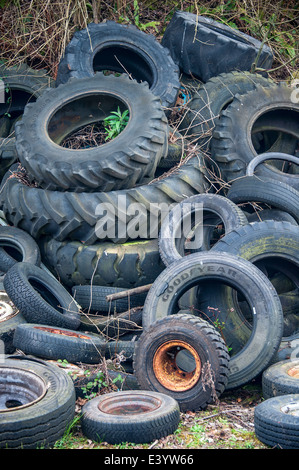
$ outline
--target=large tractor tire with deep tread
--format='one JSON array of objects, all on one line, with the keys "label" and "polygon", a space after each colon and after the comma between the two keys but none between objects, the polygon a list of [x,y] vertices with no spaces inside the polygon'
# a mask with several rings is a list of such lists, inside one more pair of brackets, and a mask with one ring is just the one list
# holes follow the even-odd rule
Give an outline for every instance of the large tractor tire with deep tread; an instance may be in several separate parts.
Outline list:
[{"label": "large tractor tire with deep tread", "polygon": [[[89,245],[109,240],[121,243],[138,237],[128,234],[128,224],[134,220],[135,214],[130,213],[128,208],[134,204],[141,204],[144,216],[148,218],[152,215],[153,223],[149,229],[146,224],[141,226],[142,237],[137,233],[140,238],[157,238],[160,228],[159,217],[160,219],[159,208],[162,203],[169,206],[177,203],[189,196],[208,191],[211,185],[208,181],[208,174],[202,154],[197,154],[182,165],[149,184],[140,185],[130,189],[106,192],[84,192],[80,193],[45,190],[41,188],[33,187],[23,184],[18,177],[18,170],[12,172],[8,171],[3,180],[0,192],[0,207],[8,223],[23,229],[37,240],[43,236],[47,235],[59,241],[69,240],[80,241]],[[113,220],[112,233],[105,229],[105,222]],[[118,213],[120,204],[126,215],[125,220],[123,214],[118,217]]]},{"label": "large tractor tire with deep tread", "polygon": [[[126,76],[106,76],[100,72],[92,77],[72,80],[56,88],[49,89],[33,103],[26,106],[22,120],[16,124],[16,147],[20,161],[28,173],[29,180],[37,182],[39,186],[49,190],[88,191],[108,191],[132,187],[146,177],[153,177],[158,163],[164,151],[167,155],[168,129],[167,119],[158,98],[151,93],[146,83],[140,84]],[[80,129],[94,123],[100,123],[118,109],[122,113],[129,110],[129,121],[119,135],[106,143],[77,149],[64,145],[65,139]]]}]

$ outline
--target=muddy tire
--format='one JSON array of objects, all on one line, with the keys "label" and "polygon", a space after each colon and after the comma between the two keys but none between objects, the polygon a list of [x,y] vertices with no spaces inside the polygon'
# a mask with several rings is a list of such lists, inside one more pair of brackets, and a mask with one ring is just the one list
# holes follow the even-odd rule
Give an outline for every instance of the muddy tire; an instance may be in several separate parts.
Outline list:
[{"label": "muddy tire", "polygon": [[[236,290],[241,292],[255,312],[253,333],[237,354],[230,358],[228,383],[226,388],[235,388],[249,381],[255,377],[267,367],[279,346],[283,330],[283,316],[281,304],[278,296],[272,284],[262,272],[250,262],[237,256],[221,252],[208,251],[194,254],[183,258],[167,267],[158,277],[149,290],[143,309],[143,328],[148,328],[152,323],[169,315],[178,314],[178,302],[183,293],[191,287],[198,286],[198,301],[200,301],[203,294],[199,291],[201,286],[213,281],[215,306],[221,299],[221,288],[223,283],[233,285]],[[225,329],[231,330],[233,336],[235,332],[231,311],[228,311],[225,320]],[[226,340],[227,348],[231,345]],[[200,315],[200,309],[197,314]]]},{"label": "muddy tire", "polygon": [[175,314],[155,322],[143,332],[136,344],[133,360],[134,374],[141,389],[148,389],[169,395],[178,401],[181,411],[196,411],[205,409],[207,405],[217,399],[225,389],[228,379],[228,370],[229,356],[227,348],[218,331],[204,320],[188,314]]},{"label": "muddy tire", "polygon": [[64,56],[60,62],[58,69],[56,84],[66,83],[71,77],[80,78],[93,76],[95,72],[108,70],[118,73],[128,73],[130,77],[138,81],[147,82],[152,93],[160,98],[163,106],[168,108],[174,105],[180,87],[179,76],[179,69],[174,63],[167,48],[162,47],[153,35],[147,34],[130,25],[119,24],[112,21],[107,21],[98,24],[90,23],[86,29],[76,32],[66,48]]},{"label": "muddy tire", "polygon": [[[0,365],[1,386],[3,402],[0,407],[1,425],[0,447],[15,449],[32,449],[53,447],[56,441],[61,438],[75,416],[75,394],[73,382],[67,374],[56,366],[52,366],[44,362],[25,357],[11,356],[6,359]],[[19,387],[11,387],[11,379],[20,383]]]},{"label": "muddy tire", "polygon": [[283,449],[299,449],[299,428],[298,421],[299,399],[299,394],[288,394],[285,395],[269,398],[256,406],[254,412],[254,418],[255,434],[260,441],[272,448]]},{"label": "muddy tire", "polygon": [[242,70],[249,71],[258,56],[258,66],[264,68],[270,68],[273,60],[272,52],[270,48],[254,38],[212,19],[192,13],[181,11],[176,11],[166,29],[162,41],[162,45],[169,48],[171,54],[174,60],[179,66],[181,71],[189,75],[199,78],[204,82],[217,75],[234,70]]},{"label": "muddy tire", "polygon": [[[136,240],[158,237],[160,226],[159,219],[156,215],[157,207],[164,202],[169,205],[177,203],[189,196],[206,192],[210,186],[207,180],[207,172],[202,154],[198,154],[165,177],[153,182],[126,190],[113,191],[107,192],[81,193],[44,190],[40,188],[30,187],[22,183],[15,177],[7,179],[0,192],[0,207],[3,212],[8,223],[24,230],[37,240],[46,235],[58,241],[71,240],[80,241],[89,245],[109,240],[118,243],[126,242],[128,238]],[[128,234],[129,223],[134,221],[134,214],[129,213],[129,206],[136,203],[144,206],[144,217],[148,218],[152,215],[154,223],[153,232],[146,225],[142,225],[142,233]],[[113,225],[116,229],[111,234],[103,228],[108,219],[113,221]],[[117,217],[120,201],[123,203],[126,214],[125,220],[121,217]],[[107,209],[101,212],[99,208]]]},{"label": "muddy tire", "polygon": [[[132,187],[137,184],[146,176],[153,176],[163,152],[167,152],[168,127],[166,118],[159,101],[149,90],[147,84],[140,84],[125,77],[104,76],[101,72],[92,77],[79,80],[74,79],[66,84],[48,90],[34,103],[26,106],[22,120],[16,124],[16,146],[20,161],[27,171],[29,179],[37,182],[40,187],[51,190],[65,190],[78,192],[99,190],[108,191]],[[81,128],[93,123],[100,122],[119,108],[123,112],[128,109],[130,114],[128,123],[120,134],[109,142],[99,145],[76,149],[65,147],[63,143],[65,138]]]},{"label": "muddy tire", "polygon": [[[202,194],[187,198],[174,207],[162,224],[159,236],[159,249],[162,260],[166,266],[186,255],[198,251],[208,250],[211,248],[213,235],[215,231],[219,231],[218,237],[224,233],[229,233],[232,229],[248,224],[247,219],[242,210],[228,199],[222,196],[215,194]],[[220,227],[223,226],[222,234]],[[195,239],[190,241],[190,237]],[[185,229],[189,229],[187,233]]]},{"label": "muddy tire", "polygon": [[29,263],[22,262],[16,264],[6,273],[3,284],[6,291],[9,297],[25,318],[27,322],[32,323],[45,324],[58,327],[76,329],[80,326],[80,320],[79,309],[73,298],[61,284],[50,274],[39,267]]},{"label": "muddy tire", "polygon": [[274,84],[273,81],[260,75],[244,71],[240,72],[233,71],[229,73],[223,73],[210,79],[197,90],[188,106],[188,109],[180,126],[181,132],[186,133],[186,137],[195,143],[196,141],[201,150],[206,151],[210,149],[213,130],[222,112],[234,99],[235,95],[241,95],[255,89],[259,86],[269,86]]},{"label": "muddy tire", "polygon": [[[222,113],[213,132],[213,138],[211,142],[211,157],[215,160],[221,171],[223,179],[228,182],[245,175],[247,166],[257,154],[252,143],[252,135],[259,130],[267,130],[281,131],[294,137],[298,141],[299,136],[298,125],[299,106],[291,100],[292,88],[283,84],[267,87],[260,87],[241,96],[235,96],[234,100]],[[260,165],[256,170],[256,176],[271,178],[298,189],[299,181],[298,175],[292,175],[279,170],[274,166],[266,163]]]},{"label": "muddy tire", "polygon": [[[173,398],[163,394],[145,390],[133,391],[112,392],[95,398],[90,400],[83,406],[82,411],[81,423],[83,435],[96,442],[100,442],[104,441],[113,444],[119,444],[123,442],[140,443],[148,443],[174,433],[178,426],[180,419],[180,413],[178,403]],[[131,410],[129,414],[127,410],[128,405]]]},{"label": "muddy tire", "polygon": [[105,355],[106,342],[101,336],[93,333],[80,332],[76,330],[64,329],[38,324],[26,323],[18,326],[15,331],[13,342],[15,347],[28,355],[31,355],[46,359],[59,360],[67,360],[68,362],[93,364],[98,363],[102,360]]}]

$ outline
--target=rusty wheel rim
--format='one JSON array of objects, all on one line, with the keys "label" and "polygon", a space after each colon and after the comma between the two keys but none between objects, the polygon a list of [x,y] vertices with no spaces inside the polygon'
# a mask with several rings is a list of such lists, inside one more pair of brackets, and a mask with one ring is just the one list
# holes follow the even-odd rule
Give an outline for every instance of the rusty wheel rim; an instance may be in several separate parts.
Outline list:
[{"label": "rusty wheel rim", "polygon": [[289,369],[287,373],[288,373],[288,375],[296,379],[299,379],[299,365],[297,365]]},{"label": "rusty wheel rim", "polygon": [[[155,353],[153,360],[153,370],[157,379],[166,389],[177,392],[189,390],[198,382],[201,374],[201,360],[197,352],[191,345],[186,342],[178,340],[174,340],[163,343]],[[187,370],[179,365],[178,355],[183,353],[181,352],[187,352],[188,356],[192,359],[192,365],[191,370]]]},{"label": "rusty wheel rim", "polygon": [[108,397],[98,404],[98,409],[102,412],[106,414],[120,416],[133,415],[137,415],[152,412],[158,409],[161,405],[161,400],[155,397],[141,394],[136,394],[132,393],[124,395],[118,393],[112,397]]},{"label": "rusty wheel rim", "polygon": [[81,339],[85,339],[89,340],[90,338],[89,336],[70,330],[66,330],[53,327],[54,328],[50,327],[36,326],[33,328],[44,331],[48,333],[64,336],[77,338]]}]

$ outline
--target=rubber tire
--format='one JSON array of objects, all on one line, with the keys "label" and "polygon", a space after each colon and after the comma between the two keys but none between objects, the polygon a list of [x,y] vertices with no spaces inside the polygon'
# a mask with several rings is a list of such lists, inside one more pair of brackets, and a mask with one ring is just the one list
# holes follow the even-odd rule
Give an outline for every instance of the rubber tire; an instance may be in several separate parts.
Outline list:
[{"label": "rubber tire", "polygon": [[[286,212],[292,216],[298,224],[299,220],[299,191],[292,187],[280,181],[266,178],[262,178],[255,176],[245,176],[233,182],[227,193],[227,197],[236,204],[239,205],[252,202],[256,202],[268,205],[273,209],[278,209]],[[246,210],[243,205],[243,210]]]},{"label": "rubber tire", "polygon": [[65,431],[71,423],[75,416],[75,402],[76,398],[73,383],[70,377],[56,366],[50,365],[42,361],[35,360],[29,357],[9,356],[0,365],[0,370],[4,367],[8,367],[17,372],[20,371],[25,374],[30,373],[37,375],[47,386],[47,392],[39,401],[24,408],[15,409],[1,413],[1,423],[0,448],[19,449],[32,449],[53,447],[56,441],[62,438]]},{"label": "rubber tire", "polygon": [[105,296],[125,291],[123,290],[125,289],[112,287],[90,285],[92,286],[82,285],[77,285],[72,288],[72,292],[73,296],[81,307],[90,311],[107,312],[105,313],[124,312],[135,307],[143,306],[146,297],[146,293],[137,294],[116,300],[107,302]]},{"label": "rubber tire", "polygon": [[80,318],[79,309],[73,298],[60,283],[50,274],[43,269],[30,263],[21,262],[23,263],[16,263],[13,267],[9,269],[4,278],[3,285],[9,297],[25,318],[27,322],[32,323],[44,324],[63,328],[78,329],[80,325]]},{"label": "rubber tire", "polygon": [[[299,360],[290,359],[290,360],[281,361],[268,367],[263,373],[262,378],[262,391],[264,399],[268,399],[275,396],[279,396],[289,394],[299,394],[299,377],[298,373],[299,369]],[[289,374],[292,369],[297,370],[297,377]]]},{"label": "rubber tire", "polygon": [[[160,98],[162,105],[167,108],[172,107],[175,103],[180,86],[179,77],[179,70],[173,61],[167,48],[163,47],[153,35],[143,32],[133,25],[119,24],[113,21],[107,21],[97,24],[91,23],[84,29],[75,33],[65,50],[64,56],[59,63],[56,81],[57,85],[64,83],[71,77],[80,78],[92,76],[95,72],[93,65],[98,53],[104,49],[108,50],[108,56],[104,56],[101,61],[97,63],[96,71],[113,70],[122,74],[125,70],[117,64],[113,58],[115,54],[114,47],[125,48],[125,55],[121,60],[126,72],[133,78],[143,81],[148,81],[151,92]],[[149,74],[151,78],[147,80]]]},{"label": "rubber tire", "polygon": [[[170,205],[181,201],[186,197],[205,192],[210,188],[207,178],[207,171],[204,165],[204,159],[202,154],[197,154],[191,158],[177,169],[152,183],[125,190],[107,192],[81,193],[54,191],[50,191],[28,186],[20,182],[17,177],[7,178],[12,175],[8,173],[0,191],[0,207],[8,223],[26,231],[36,240],[46,235],[59,241],[70,240],[81,241],[86,244],[91,245],[99,241],[107,241],[107,235],[101,231],[100,223],[102,218],[97,209],[102,205],[111,212],[110,216],[115,217],[118,213],[119,200],[125,200],[127,217],[126,221],[116,218],[115,226],[120,225],[121,237],[116,233],[112,240],[115,244],[127,241],[127,226],[134,217],[128,214],[128,206],[136,203],[143,204],[147,217],[151,214],[154,206],[165,203]],[[151,233],[147,233],[145,238],[151,238]],[[157,237],[160,226],[157,222]]]},{"label": "rubber tire", "polygon": [[[102,395],[90,400],[82,406],[81,426],[83,434],[89,439],[96,442],[107,442],[111,444],[119,444],[123,442],[130,442],[135,444],[151,442],[174,433],[178,426],[180,419],[180,413],[178,404],[173,398],[163,394],[145,390],[114,392]],[[113,414],[101,411],[101,406],[113,406],[115,400],[117,400],[120,411]],[[156,409],[144,412],[142,410],[142,405],[145,406],[149,400],[156,404]],[[139,406],[139,412],[127,413],[126,408],[129,402],[131,406]],[[124,408],[125,412],[121,412],[121,408]]]},{"label": "rubber tire", "polygon": [[[5,273],[17,262],[27,262],[40,267],[41,259],[40,251],[36,242],[27,232],[12,226],[0,226],[0,270]],[[9,251],[13,248],[12,252]]]},{"label": "rubber tire", "polygon": [[250,214],[245,212],[246,218],[247,216],[248,223],[259,222],[267,220],[281,221],[280,222],[284,221],[289,222],[295,225],[299,225],[296,221],[291,215],[284,211],[273,209],[264,209],[257,212],[254,212]]},{"label": "rubber tire", "polygon": [[299,166],[299,158],[293,155],[291,155],[281,152],[265,152],[267,153],[257,155],[257,156],[252,159],[248,165],[246,171],[246,175],[251,176],[253,176],[258,165],[259,165],[265,161],[270,160],[281,160],[294,163]]},{"label": "rubber tire", "polygon": [[236,94],[241,95],[255,89],[261,85],[265,87],[275,84],[272,80],[263,76],[245,71],[241,72],[233,71],[229,73],[222,73],[210,79],[197,90],[188,106],[188,108],[180,125],[180,130],[186,137],[199,146],[202,151],[209,151],[214,128],[223,110],[233,101]]},{"label": "rubber tire", "polygon": [[[4,82],[5,88],[9,88],[9,90],[29,94],[29,101],[34,101],[37,97],[41,95],[46,88],[54,86],[54,80],[42,70],[34,70],[25,64],[21,64],[13,67],[6,67],[3,63],[0,66],[0,77]],[[15,136],[13,132],[9,135],[4,135],[0,134],[0,179],[2,178],[10,165],[17,161],[18,157],[15,145]],[[10,102],[9,105],[0,103],[0,116],[6,113],[10,114],[16,112],[22,114],[26,105],[28,102],[28,98],[20,96],[16,96],[17,102],[15,103]]]},{"label": "rubber tire", "polygon": [[[222,178],[228,182],[232,181],[246,174],[246,167],[257,154],[253,147],[251,134],[254,126],[258,120],[264,113],[284,110],[287,113],[299,112],[299,108],[298,104],[292,102],[291,98],[292,88],[283,83],[269,87],[260,87],[241,96],[236,95],[232,103],[222,113],[213,132],[213,138],[211,142],[211,156],[221,170]],[[288,184],[297,189],[299,188],[299,181],[298,176],[284,173],[273,166],[268,164],[261,164],[256,171],[256,176],[271,178],[282,183]],[[296,123],[293,118],[294,123],[293,130],[289,126],[289,132],[298,139],[299,135]],[[285,119],[278,115],[278,121],[280,120],[282,124],[277,124],[278,131]],[[242,113],[239,112],[242,107]]]},{"label": "rubber tire", "polygon": [[[298,286],[299,279],[298,275],[299,261],[298,251],[299,241],[299,234],[298,227],[288,222],[280,222],[268,220],[267,221],[250,224],[234,230],[217,242],[211,250],[211,253],[226,253],[230,255],[237,255],[255,264],[259,261],[267,260],[267,256],[276,257],[277,267],[279,271],[285,274],[283,267],[283,261],[291,262],[294,272],[291,273],[293,282]],[[222,310],[227,303],[234,311],[233,316],[235,317],[234,324],[240,323],[240,312],[234,301],[233,294],[229,287],[223,286],[223,301],[218,305],[220,321],[224,321],[225,314]],[[296,329],[290,335],[282,335],[279,350],[279,355],[293,341],[298,341],[299,333]],[[201,310],[206,311],[207,306],[213,307],[213,290],[207,286],[204,294],[205,298],[204,303],[199,306]],[[247,336],[248,326],[243,322],[241,317],[241,323],[234,339],[240,338],[244,335]],[[290,312],[287,307],[282,311],[286,317]],[[273,356],[272,361],[277,361],[279,357],[278,352]]]},{"label": "rubber tire", "polygon": [[124,244],[117,244],[105,242],[92,245],[88,245],[78,242],[59,242],[53,239],[43,239],[39,242],[43,262],[67,288],[71,288],[77,285],[86,285],[114,287],[128,289],[152,283],[155,279],[163,270],[164,266],[159,254],[158,241],[153,239],[128,242]]},{"label": "rubber tire", "polygon": [[[273,59],[273,55],[271,49],[256,39],[232,28],[220,22],[207,17],[196,14],[183,11],[176,11],[168,24],[162,39],[161,43],[164,47],[168,47],[173,58],[183,72],[200,79],[205,82],[211,78],[225,72],[229,72],[233,70],[250,70],[258,57],[258,66],[266,69],[271,67]],[[261,52],[260,57],[257,53]]]},{"label": "rubber tire", "polygon": [[[254,317],[255,327],[250,340],[239,353],[231,357],[229,367],[229,377],[226,389],[236,388],[246,383],[259,375],[269,364],[273,356],[278,349],[282,335],[283,323],[283,317],[282,308],[277,293],[268,278],[252,263],[237,256],[221,252],[214,253],[210,251],[187,256],[167,267],[156,279],[149,291],[143,309],[143,328],[148,328],[152,323],[178,311],[177,304],[183,293],[189,288],[203,281],[221,280],[223,282],[230,283],[241,291],[250,304],[254,306],[256,313]],[[214,299],[215,305],[222,290],[214,288]],[[230,319],[228,315],[227,326]]]},{"label": "rubber tire", "polygon": [[298,407],[299,399],[299,394],[290,394],[270,398],[257,405],[254,410],[254,424],[256,437],[265,444],[273,448],[284,449],[299,449],[299,436],[298,411],[296,416],[283,411],[282,408],[292,404]]},{"label": "rubber tire", "polygon": [[[227,386],[229,369],[229,356],[227,348],[219,333],[214,327],[204,320],[188,314],[174,314],[155,322],[144,331],[136,344],[133,360],[134,374],[141,389],[147,389],[166,394],[177,400],[181,411],[196,411],[203,410],[220,396]],[[191,388],[179,391],[170,388],[162,384],[155,372],[153,363],[155,355],[158,349],[170,341],[183,341],[194,349],[200,360],[201,373],[198,379]],[[204,382],[210,375],[213,379],[213,385]],[[164,367],[162,374],[171,375],[170,371]]]},{"label": "rubber tire", "polygon": [[16,348],[22,351],[26,354],[35,356],[46,359],[61,360],[66,360],[70,363],[81,363],[94,364],[98,363],[105,357],[106,341],[99,335],[92,333],[81,332],[77,330],[63,329],[40,324],[24,323],[17,326],[14,335],[13,343]]},{"label": "rubber tire", "polygon": [[191,214],[202,213],[202,237],[200,237],[202,242],[201,246],[195,249],[191,249],[192,252],[197,251],[209,250],[211,247],[211,238],[214,227],[222,223],[224,227],[224,232],[228,233],[235,228],[248,224],[247,219],[243,211],[235,204],[228,199],[218,194],[202,194],[187,198],[174,207],[162,224],[159,236],[159,247],[160,255],[166,267],[167,266],[185,256],[184,251],[185,242],[187,239],[187,234],[181,233],[181,227],[186,219],[190,222]]},{"label": "rubber tire", "polygon": [[[49,89],[33,103],[26,106],[22,120],[16,124],[16,147],[20,161],[28,173],[30,181],[36,181],[41,188],[52,190],[65,190],[77,192],[100,190],[104,192],[133,187],[145,176],[153,176],[163,153],[167,147],[168,131],[167,120],[158,98],[149,91],[147,84],[139,84],[126,76],[114,77],[98,73],[91,78],[74,79],[56,88]],[[65,136],[81,126],[105,119],[117,106],[129,109],[130,117],[125,129],[115,138],[103,145],[84,149],[73,149],[60,146]],[[83,103],[77,110],[74,104],[71,112],[67,105],[71,102],[82,100],[98,93],[100,98],[94,97],[93,104]],[[123,104],[115,104],[115,99]],[[109,96],[106,100],[100,97]]]}]

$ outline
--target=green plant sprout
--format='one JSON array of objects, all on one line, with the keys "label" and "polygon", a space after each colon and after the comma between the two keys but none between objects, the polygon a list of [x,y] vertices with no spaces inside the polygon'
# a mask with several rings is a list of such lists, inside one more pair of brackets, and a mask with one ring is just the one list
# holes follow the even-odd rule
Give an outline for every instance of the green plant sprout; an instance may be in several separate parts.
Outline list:
[{"label": "green plant sprout", "polygon": [[126,126],[128,122],[129,118],[129,110],[125,110],[122,114],[118,106],[117,111],[112,111],[110,115],[105,118],[104,121],[105,130],[107,134],[105,141],[112,139],[118,136]]}]

